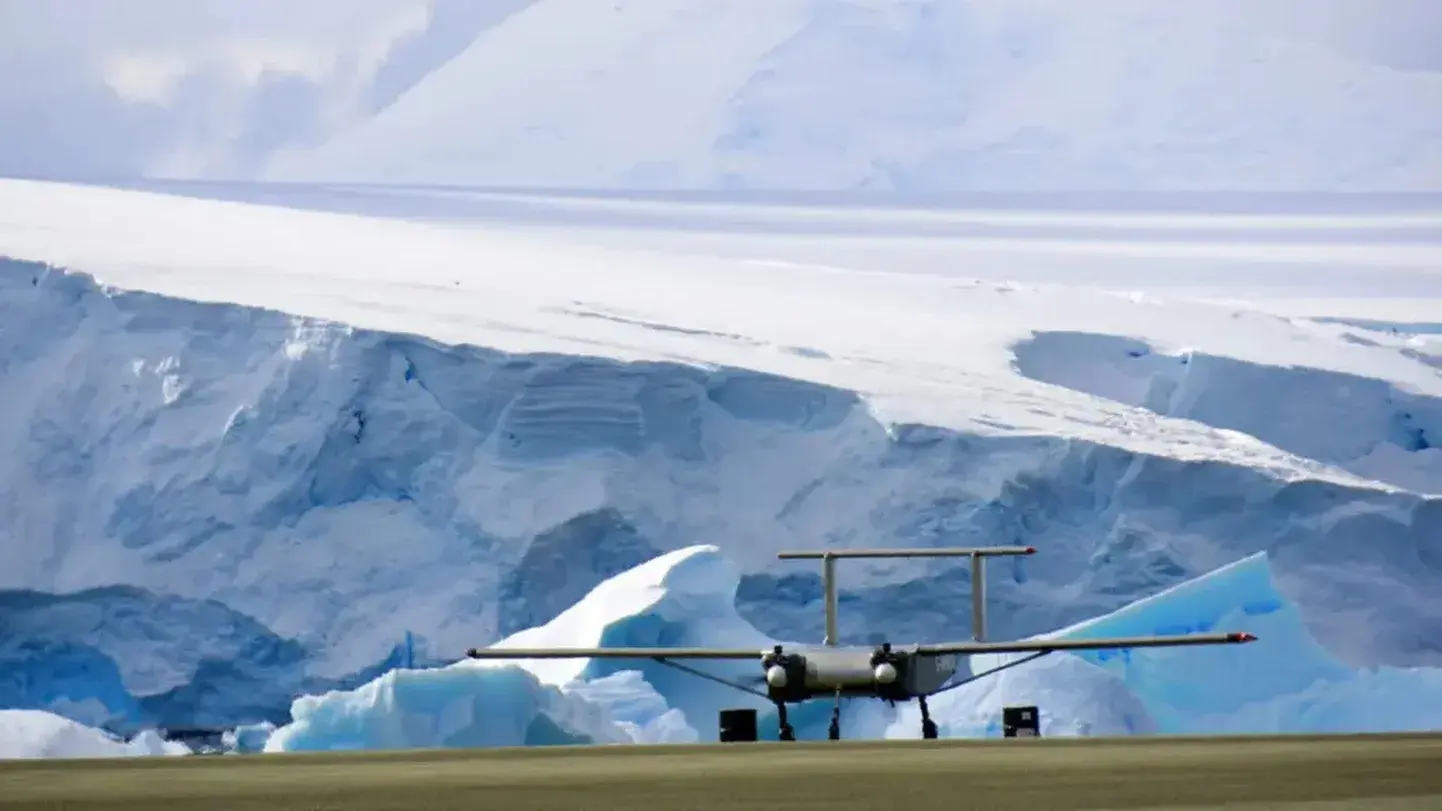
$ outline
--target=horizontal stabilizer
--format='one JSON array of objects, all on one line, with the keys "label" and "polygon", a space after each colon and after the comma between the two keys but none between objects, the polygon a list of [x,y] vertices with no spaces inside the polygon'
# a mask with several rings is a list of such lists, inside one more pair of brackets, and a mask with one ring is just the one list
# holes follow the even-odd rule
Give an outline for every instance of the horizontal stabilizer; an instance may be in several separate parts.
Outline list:
[{"label": "horizontal stabilizer", "polygon": [[779,559],[908,558],[1023,556],[1035,554],[1036,548],[1028,546],[996,546],[988,547],[914,548],[885,549],[881,548],[863,549],[797,550],[782,551],[777,554]]}]

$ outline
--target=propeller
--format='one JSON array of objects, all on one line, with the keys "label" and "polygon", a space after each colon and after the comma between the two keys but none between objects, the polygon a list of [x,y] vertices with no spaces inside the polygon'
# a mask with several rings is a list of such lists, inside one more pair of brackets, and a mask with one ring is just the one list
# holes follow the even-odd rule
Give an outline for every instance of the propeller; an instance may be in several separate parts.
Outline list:
[{"label": "propeller", "polygon": [[891,643],[887,641],[882,641],[873,653],[870,659],[870,664],[873,670],[873,675],[876,681],[881,684],[890,684],[896,682],[899,676],[899,671],[897,665],[901,659],[893,652]]}]

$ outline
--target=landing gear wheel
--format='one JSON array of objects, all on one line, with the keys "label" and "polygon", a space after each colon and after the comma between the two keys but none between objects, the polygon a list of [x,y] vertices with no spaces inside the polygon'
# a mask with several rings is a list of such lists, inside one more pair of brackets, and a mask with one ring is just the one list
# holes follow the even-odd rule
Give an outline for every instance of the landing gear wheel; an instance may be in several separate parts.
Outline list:
[{"label": "landing gear wheel", "polygon": [[922,735],[923,739],[932,740],[938,738],[938,728],[929,715],[929,710],[925,696],[919,697],[919,705],[922,718]]}]

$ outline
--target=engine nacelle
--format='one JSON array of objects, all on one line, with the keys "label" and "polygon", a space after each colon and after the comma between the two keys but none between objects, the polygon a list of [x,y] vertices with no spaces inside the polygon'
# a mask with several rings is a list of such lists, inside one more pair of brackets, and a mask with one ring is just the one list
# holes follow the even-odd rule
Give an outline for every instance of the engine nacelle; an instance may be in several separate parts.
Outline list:
[{"label": "engine nacelle", "polygon": [[873,651],[869,658],[870,665],[875,682],[876,693],[879,697],[890,700],[906,700],[911,696],[907,685],[910,680],[909,666],[912,660],[909,655],[894,650],[889,643],[884,643]]},{"label": "engine nacelle", "polygon": [[780,646],[776,647],[762,659],[768,695],[772,700],[797,702],[808,698],[808,663],[806,658],[799,654],[785,654]]}]

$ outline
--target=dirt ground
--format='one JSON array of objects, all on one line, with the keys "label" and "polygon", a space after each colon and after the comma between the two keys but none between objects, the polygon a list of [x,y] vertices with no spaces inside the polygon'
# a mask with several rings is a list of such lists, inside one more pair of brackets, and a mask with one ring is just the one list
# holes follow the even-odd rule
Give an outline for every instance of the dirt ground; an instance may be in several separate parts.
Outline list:
[{"label": "dirt ground", "polygon": [[471,809],[569,811],[716,809],[782,811],[867,809],[986,811],[1065,809],[1202,809],[1225,803],[1234,811],[1320,811],[1442,809],[1442,735],[1078,740],[929,741],[765,743],[653,747],[631,746],[155,758],[90,761],[16,761],[0,763],[0,809],[38,809],[350,811]]}]

